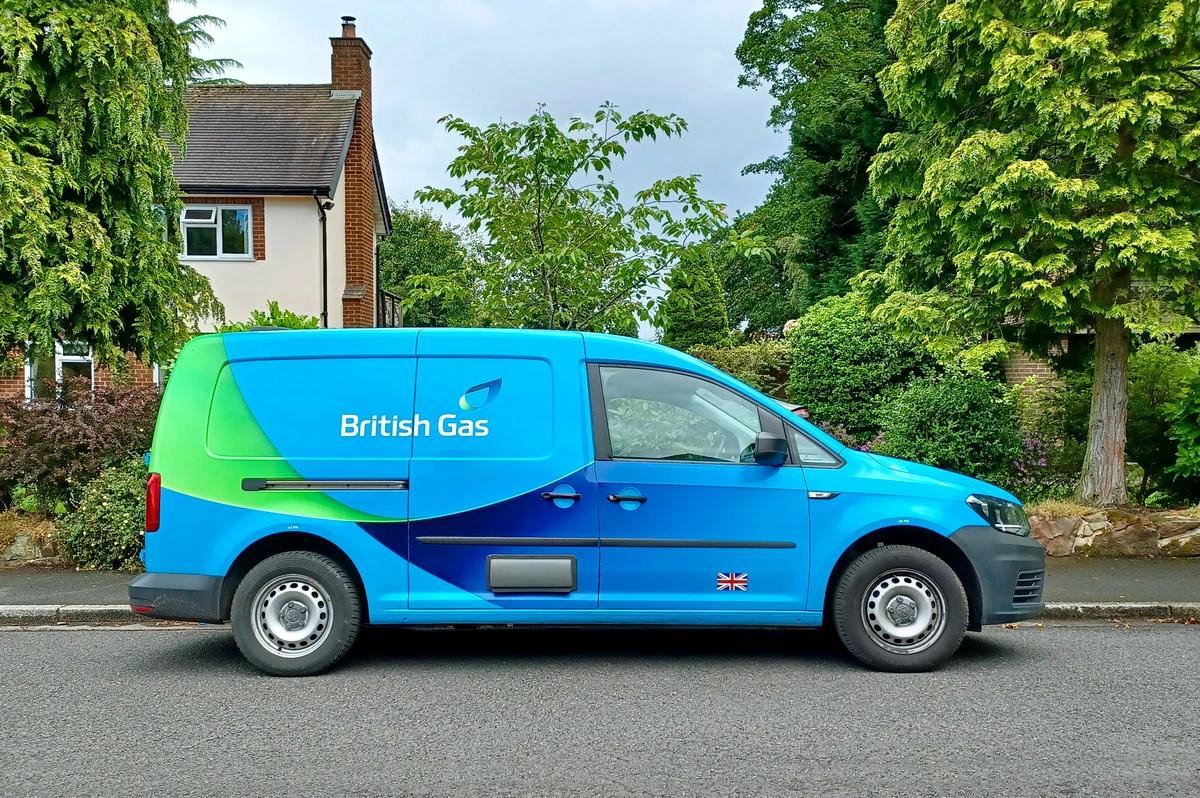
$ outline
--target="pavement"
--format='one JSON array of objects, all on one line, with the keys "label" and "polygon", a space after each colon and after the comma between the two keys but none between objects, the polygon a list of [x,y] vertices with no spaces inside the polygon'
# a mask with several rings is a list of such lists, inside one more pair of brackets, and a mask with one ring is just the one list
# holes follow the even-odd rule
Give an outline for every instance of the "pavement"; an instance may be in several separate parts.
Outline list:
[{"label": "pavement", "polygon": [[[1183,618],[1200,617],[1200,559],[1102,559],[1098,558],[1048,558],[1046,584],[1047,618],[1107,618],[1114,617]],[[140,620],[128,610],[126,586],[132,575],[118,572],[81,571],[61,566],[0,567],[0,624],[98,623],[131,622]]]},{"label": "pavement", "polygon": [[577,796],[1078,796],[1195,796],[1200,777],[1200,691],[1188,688],[1191,664],[1200,660],[1200,625],[1063,622],[970,634],[948,666],[936,673],[903,675],[870,672],[856,665],[827,634],[777,630],[521,630],[461,631],[369,630],[340,667],[317,678],[277,679],[261,675],[242,660],[227,629],[0,629],[0,686],[5,712],[0,727],[0,794],[14,798],[146,795]]}]

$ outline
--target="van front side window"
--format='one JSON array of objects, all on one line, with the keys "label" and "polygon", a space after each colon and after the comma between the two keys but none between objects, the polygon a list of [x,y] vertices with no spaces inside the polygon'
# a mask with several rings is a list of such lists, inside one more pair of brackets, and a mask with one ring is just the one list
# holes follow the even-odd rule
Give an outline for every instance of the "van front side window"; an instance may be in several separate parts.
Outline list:
[{"label": "van front side window", "polygon": [[753,463],[754,440],[760,430],[757,407],[746,399],[711,382],[676,372],[640,368],[600,367],[600,374],[612,456],[617,459],[641,459],[706,462]]}]

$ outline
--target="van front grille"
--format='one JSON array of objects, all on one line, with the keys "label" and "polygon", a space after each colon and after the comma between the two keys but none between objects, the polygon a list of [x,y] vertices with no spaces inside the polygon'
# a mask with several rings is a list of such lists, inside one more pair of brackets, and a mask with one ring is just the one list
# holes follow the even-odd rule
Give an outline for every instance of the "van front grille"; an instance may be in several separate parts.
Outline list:
[{"label": "van front grille", "polygon": [[1041,603],[1044,578],[1044,569],[1034,571],[1023,571],[1018,574],[1012,602],[1016,605]]}]

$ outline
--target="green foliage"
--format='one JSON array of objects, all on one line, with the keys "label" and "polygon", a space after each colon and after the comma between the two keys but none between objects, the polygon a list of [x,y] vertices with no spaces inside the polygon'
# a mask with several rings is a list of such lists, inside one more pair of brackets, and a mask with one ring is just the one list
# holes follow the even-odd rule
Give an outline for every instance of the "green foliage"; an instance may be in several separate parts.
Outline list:
[{"label": "green foliage", "polygon": [[690,354],[710,364],[768,395],[784,398],[786,394],[789,368],[789,346],[782,341],[771,339],[762,339],[731,346],[698,346],[689,350]]},{"label": "green foliage", "polygon": [[1091,378],[1088,372],[1065,372],[1052,379],[1032,377],[1011,390],[1011,400],[1017,412],[1025,450],[1016,465],[1012,483],[1006,485],[1027,501],[1067,499],[1075,492],[1083,459],[1091,392]]},{"label": "green foliage", "polygon": [[662,305],[660,316],[663,331],[661,341],[665,345],[686,351],[694,347],[721,343],[729,338],[730,330],[721,281],[714,268],[710,248],[702,245],[680,253],[679,262],[667,279],[668,293]]},{"label": "green foliage", "polygon": [[[466,140],[448,169],[451,177],[462,181],[462,189],[427,187],[416,193],[417,199],[456,208],[472,231],[485,233],[478,271],[471,276],[470,294],[477,298],[477,317],[481,325],[635,333],[638,320],[653,321],[659,301],[657,290],[685,248],[718,235],[724,218],[724,207],[699,195],[699,178],[693,175],[658,180],[625,202],[612,177],[614,166],[625,157],[627,145],[683,134],[687,124],[677,116],[640,111],[625,117],[611,104],[603,104],[591,118],[573,118],[563,127],[541,106],[526,122],[496,123],[480,128],[454,116],[443,119],[446,129]],[[436,283],[456,282],[453,278],[429,279],[409,293],[433,293]],[[751,250],[762,250],[748,235],[733,239]]]},{"label": "green foliage", "polygon": [[179,189],[172,175],[168,141],[186,143],[186,114],[183,99],[191,62],[184,37],[169,16],[168,0],[113,0],[109,2],[26,0],[0,14],[0,352],[31,345],[35,351],[49,351],[55,340],[88,340],[101,360],[117,359],[122,351],[136,351],[147,361],[167,361],[202,320],[222,314],[206,278],[178,260],[178,232],[172,224],[164,238],[164,219],[175,219],[180,207]]},{"label": "green foliage", "polygon": [[278,327],[290,329],[317,329],[320,325],[319,317],[300,314],[282,308],[277,300],[269,300],[267,310],[252,310],[248,321],[222,324],[218,329],[219,332],[233,332],[246,331],[256,327]]},{"label": "green foliage", "polygon": [[471,326],[473,322],[470,289],[476,262],[468,251],[478,245],[464,240],[457,230],[427,211],[417,208],[393,205],[391,209],[392,232],[379,245],[381,287],[400,296],[404,309],[405,326],[428,327]]},{"label": "green foliage", "polygon": [[[0,398],[0,485],[25,496],[31,493],[41,511],[57,513],[76,506],[81,488],[107,467],[129,458],[139,457],[150,448],[160,397],[158,389],[99,385],[93,391],[86,380],[66,380],[56,399],[25,402],[23,396]],[[19,491],[16,486],[23,486],[27,491]]]},{"label": "green foliage", "polygon": [[886,135],[871,167],[872,183],[881,200],[897,205],[888,233],[888,267],[857,279],[881,301],[877,313],[920,330],[928,339],[967,339],[991,345],[1004,323],[1021,322],[1012,332],[1031,346],[1067,331],[1098,330],[1096,408],[1107,410],[1092,421],[1082,489],[1084,500],[1105,504],[1125,499],[1119,410],[1124,404],[1128,333],[1163,335],[1184,328],[1200,304],[1200,180],[1200,82],[1194,75],[1200,60],[1199,8],[1194,0],[993,3],[901,0],[886,33],[897,60],[880,74],[883,95],[906,128]]},{"label": "green foliage", "polygon": [[1173,423],[1172,411],[1189,386],[1200,374],[1200,352],[1184,353],[1169,344],[1151,343],[1140,347],[1130,358],[1129,377],[1130,386],[1127,429],[1128,433],[1127,454],[1144,470],[1136,498],[1143,502],[1150,491],[1170,489],[1165,471],[1176,462],[1176,446],[1170,435]]},{"label": "green foliage", "polygon": [[879,412],[885,391],[933,369],[933,364],[927,356],[896,338],[886,326],[872,319],[860,298],[853,295],[822,300],[801,317],[786,337],[791,351],[789,399],[809,408],[812,421],[843,429],[860,439],[873,437],[880,428]]},{"label": "green foliage", "polygon": [[1171,415],[1172,426],[1170,436],[1177,446],[1177,460],[1167,471],[1183,483],[1185,492],[1192,495],[1200,494],[1200,379],[1195,377],[1173,409]]},{"label": "green foliage", "polygon": [[958,373],[917,378],[890,394],[882,410],[882,436],[874,451],[947,469],[1001,484],[1008,482],[1024,451],[1018,427],[1017,412],[1000,383],[985,377]]},{"label": "green foliage", "polygon": [[57,540],[65,556],[77,565],[89,568],[139,570],[138,553],[142,545],[142,534],[144,526],[147,470],[140,459],[131,459],[106,468],[84,488],[78,508],[66,514],[59,523]]},{"label": "green foliage", "polygon": [[[189,64],[188,69],[189,83],[196,85],[236,85],[244,82],[223,75],[227,69],[242,68],[241,62],[230,58],[203,58],[195,54],[198,49],[210,46],[215,42],[208,28],[225,28],[225,20],[211,15],[194,15],[178,21],[177,28],[189,52]],[[182,0],[189,5],[195,5],[196,0]]]},{"label": "green foliage", "polygon": [[[793,295],[793,284],[787,272],[785,262],[774,247],[765,247],[759,255],[749,256],[734,246],[713,245],[714,264],[724,289],[728,317],[734,327],[743,328],[751,334],[780,335],[787,321],[797,317],[803,311]],[[735,224],[735,229],[757,235],[759,230],[742,216]]]},{"label": "green foliage", "polygon": [[831,0],[818,4],[803,0],[765,0],[762,8],[752,14],[737,54],[743,68],[740,85],[767,86],[776,100],[770,124],[791,131],[787,154],[748,167],[746,171],[778,175],[763,204],[737,221],[739,228],[756,230],[772,244],[773,256],[765,261],[724,260],[722,273],[730,299],[731,316],[736,323],[746,322],[751,330],[779,331],[783,324],[823,297],[846,293],[849,279],[864,268],[879,266],[888,214],[868,189],[868,166],[884,135],[896,128],[895,116],[886,107],[875,75],[893,60],[884,39],[884,25],[895,7],[895,0]]}]

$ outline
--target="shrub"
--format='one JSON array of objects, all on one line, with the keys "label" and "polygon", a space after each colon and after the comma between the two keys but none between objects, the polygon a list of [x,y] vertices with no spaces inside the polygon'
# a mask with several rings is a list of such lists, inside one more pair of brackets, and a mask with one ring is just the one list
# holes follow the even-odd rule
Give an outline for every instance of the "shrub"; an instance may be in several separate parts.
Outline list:
[{"label": "shrub", "polygon": [[788,375],[788,347],[783,341],[762,339],[733,346],[702,346],[691,348],[690,354],[707,362],[766,394],[778,397],[785,397]]},{"label": "shrub", "polygon": [[668,291],[661,310],[663,331],[661,342],[665,345],[686,351],[694,347],[722,343],[729,338],[730,329],[722,284],[713,264],[708,246],[700,246],[686,250],[667,279]]},{"label": "shrub", "polygon": [[1023,450],[1015,465],[1010,488],[1028,501],[1056,500],[1070,498],[1077,486],[1085,449],[1087,416],[1090,411],[1090,377],[1081,372],[1073,372],[1051,379],[1032,377],[1011,390],[1011,399],[1016,410],[1023,441]]},{"label": "shrub", "polygon": [[244,322],[227,323],[218,328],[218,332],[231,332],[246,331],[256,327],[280,327],[290,329],[317,329],[320,325],[319,317],[300,314],[282,308],[277,300],[269,300],[267,310],[251,310],[250,319]]},{"label": "shrub", "polygon": [[1200,376],[1200,358],[1194,354],[1180,351],[1170,344],[1152,343],[1143,345],[1131,356],[1129,366],[1129,395],[1127,433],[1127,451],[1130,459],[1142,467],[1142,477],[1136,493],[1138,500],[1144,502],[1150,492],[1168,489],[1170,480],[1166,472],[1177,460],[1177,443],[1169,436],[1173,426],[1172,409],[1185,393],[1190,383]]},{"label": "shrub", "polygon": [[891,393],[883,408],[882,436],[874,451],[924,463],[1003,484],[1012,480],[1015,465],[1024,452],[1015,408],[1001,385],[982,376],[948,374],[919,378]]},{"label": "shrub", "polygon": [[919,375],[931,373],[934,367],[931,358],[899,340],[885,327],[870,318],[864,305],[854,295],[826,299],[814,305],[799,319],[787,336],[791,354],[789,399],[809,408],[813,421],[844,428],[857,439],[869,439],[879,432],[879,411],[885,392]]},{"label": "shrub", "polygon": [[83,489],[78,507],[65,515],[59,525],[58,542],[63,553],[77,565],[93,568],[134,570],[140,567],[136,556],[142,545],[142,533],[144,526],[147,470],[141,460],[130,459],[105,469]]},{"label": "shrub", "polygon": [[85,381],[67,380],[57,399],[29,402],[17,397],[0,400],[0,428],[6,432],[0,442],[0,482],[26,486],[39,507],[47,511],[72,508],[77,504],[80,490],[106,467],[144,454],[150,447],[160,396],[156,387],[97,386],[93,394]]},{"label": "shrub", "polygon": [[1176,461],[1166,470],[1175,477],[1182,493],[1192,496],[1200,494],[1200,378],[1195,378],[1187,387],[1178,402],[1172,407],[1170,415],[1171,423],[1170,436],[1177,446]]}]

